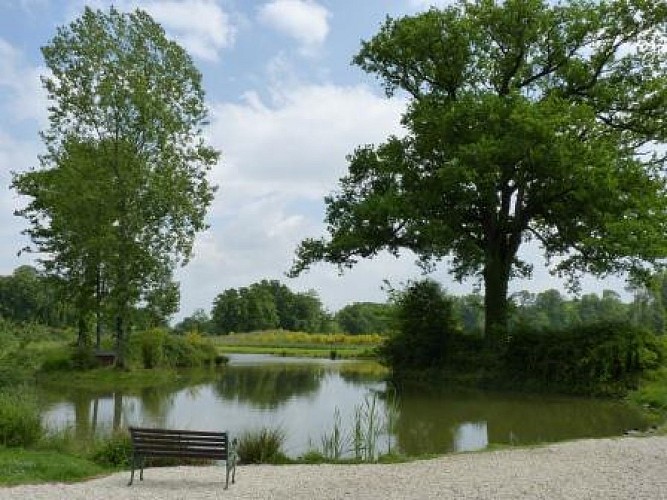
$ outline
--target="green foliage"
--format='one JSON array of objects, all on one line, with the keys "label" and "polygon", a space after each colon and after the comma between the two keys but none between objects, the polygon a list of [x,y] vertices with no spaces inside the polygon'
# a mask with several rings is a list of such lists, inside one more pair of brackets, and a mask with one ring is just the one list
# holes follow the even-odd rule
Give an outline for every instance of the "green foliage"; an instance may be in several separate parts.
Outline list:
[{"label": "green foliage", "polygon": [[146,330],[142,332],[138,335],[138,341],[140,348],[143,367],[148,369],[155,368],[162,365],[165,352],[165,345],[167,334],[165,330],[157,328],[156,329]]},{"label": "green foliage", "polygon": [[284,431],[278,428],[264,428],[246,432],[238,439],[237,450],[241,464],[246,464],[281,463],[287,461],[286,457],[282,449],[286,437]]},{"label": "green foliage", "polygon": [[130,358],[139,361],[142,367],[150,369],[157,368],[182,368],[208,366],[214,363],[218,354],[214,344],[208,339],[195,332],[191,332],[184,336],[171,334],[160,328],[156,328],[139,332],[132,341],[130,351]]},{"label": "green foliage", "polygon": [[92,349],[87,347],[63,347],[52,351],[44,357],[39,368],[40,372],[45,373],[76,370],[78,371],[89,370],[99,367],[99,363]]},{"label": "green foliage", "polygon": [[571,393],[592,394],[623,394],[629,389],[636,388],[642,374],[661,366],[667,358],[663,341],[645,329],[626,323],[605,322],[567,328],[563,330],[539,332],[527,330],[514,332],[508,344],[504,359],[506,372],[509,379],[521,384],[534,384],[542,389],[563,390]]},{"label": "green foliage", "polygon": [[215,191],[206,178],[219,153],[206,145],[203,134],[207,116],[201,77],[189,55],[176,43],[167,39],[163,29],[141,9],[125,15],[112,7],[107,11],[86,8],[81,16],[58,30],[54,38],[41,49],[49,72],[42,80],[49,100],[49,128],[42,134],[47,153],[40,157],[41,169],[14,175],[13,187],[31,200],[19,213],[30,222],[25,232],[31,237],[35,250],[49,257],[42,261],[48,273],[66,282],[78,312],[82,342],[89,317],[94,314],[99,324],[106,316],[115,329],[119,360],[123,365],[133,306],[142,302],[149,324],[173,314],[178,303],[178,290],[171,277],[177,264],[188,261],[196,233],[206,228],[205,214]]},{"label": "green foliage", "polygon": [[118,431],[107,437],[97,438],[93,446],[93,449],[90,455],[91,460],[99,465],[115,467],[127,467],[131,465],[132,449],[132,444],[130,436],[127,431]]},{"label": "green foliage", "polygon": [[19,323],[38,323],[55,327],[61,327],[74,324],[73,310],[70,304],[65,301],[61,295],[57,282],[43,276],[33,267],[24,265],[16,268],[10,276],[0,276],[0,317]]},{"label": "green foliage", "polygon": [[0,445],[8,447],[27,447],[32,445],[40,439],[43,433],[39,408],[34,395],[26,386],[15,390],[0,392]]},{"label": "green foliage", "polygon": [[667,367],[660,368],[646,373],[639,388],[628,395],[630,401],[639,406],[659,411],[664,414],[667,409]]},{"label": "green foliage", "polygon": [[319,332],[325,329],[327,318],[320,301],[315,292],[299,293],[294,293],[286,286],[275,280],[262,280],[261,282],[237,289],[227,289],[216,297],[212,312],[212,321],[215,329],[218,333],[227,334],[233,332],[246,332],[279,328],[292,331],[297,330],[311,332]]},{"label": "green foliage", "polygon": [[0,447],[0,486],[13,486],[21,484],[50,483],[61,483],[87,479],[98,476],[108,470],[83,458],[50,451],[35,451],[16,448],[6,449]]},{"label": "green foliage", "polygon": [[391,322],[391,305],[385,304],[364,302],[360,303],[354,303],[344,307],[336,313],[335,319],[343,332],[350,334],[371,334],[373,333],[384,334],[389,331]]},{"label": "green foliage", "polygon": [[396,372],[416,367],[423,368],[436,367],[444,365],[452,337],[460,333],[455,324],[453,313],[453,303],[445,294],[438,283],[430,280],[425,280],[412,283],[395,297],[395,332],[379,350],[381,358]]},{"label": "green foliage", "polygon": [[168,336],[164,345],[164,358],[166,363],[173,368],[195,367],[213,364],[217,355],[217,351],[212,342],[202,337],[199,334],[190,332],[185,338],[172,335]]},{"label": "green foliage", "polygon": [[186,317],[175,326],[174,329],[177,333],[184,334],[191,332],[197,332],[203,334],[214,334],[214,326],[211,319],[203,309],[198,309],[190,316]]},{"label": "green foliage", "polygon": [[325,199],[328,238],[305,240],[299,248],[292,274],[298,274],[319,260],[345,267],[386,250],[396,255],[402,247],[414,251],[425,265],[449,256],[454,277],[484,279],[485,334],[496,347],[505,340],[509,314],[508,283],[514,277],[530,277],[532,266],[520,258],[520,245],[536,238],[553,268],[575,287],[582,272],[604,275],[627,271],[643,275],[666,256],[667,198],[664,172],[667,135],[662,119],[667,109],[666,52],[658,49],[667,43],[667,10],[662,2],[612,0],[605,2],[550,2],[546,0],[516,0],[501,2],[475,0],[396,19],[387,18],[374,37],[364,42],[353,63],[379,78],[389,96],[400,90],[411,99],[400,122],[407,130],[405,137],[390,137],[383,145],[358,147],[349,157],[349,172],[340,182],[338,191]]}]

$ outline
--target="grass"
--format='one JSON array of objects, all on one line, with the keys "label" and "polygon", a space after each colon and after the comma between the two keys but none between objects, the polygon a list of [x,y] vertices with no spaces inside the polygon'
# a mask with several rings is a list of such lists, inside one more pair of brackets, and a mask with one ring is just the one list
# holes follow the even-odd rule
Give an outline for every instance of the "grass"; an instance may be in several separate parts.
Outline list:
[{"label": "grass", "polygon": [[638,389],[630,393],[627,398],[629,402],[642,408],[658,412],[664,416],[667,415],[667,367],[663,367],[647,374]]},{"label": "grass", "polygon": [[[286,357],[330,358],[339,359],[368,359],[374,356],[372,352],[365,348],[356,347],[340,348],[322,347],[318,348],[308,347],[299,347],[279,345],[275,346],[247,345],[226,345],[219,348],[225,354],[267,354]],[[336,353],[333,356],[332,351]]]},{"label": "grass", "polygon": [[70,455],[52,451],[41,451],[17,449],[0,448],[0,485],[5,486],[51,482],[74,482],[91,478],[113,471],[108,467],[100,466],[85,458]]},{"label": "grass", "polygon": [[198,369],[178,370],[165,368],[121,370],[111,367],[105,367],[84,371],[73,371],[51,372],[38,375],[37,380],[41,386],[50,387],[65,387],[72,389],[103,391],[117,391],[130,392],[149,387],[173,386],[180,383],[186,384],[210,378],[211,371],[207,369]]},{"label": "grass", "polygon": [[272,428],[264,427],[257,430],[247,431],[240,436],[236,449],[241,464],[263,464],[267,463],[274,464],[292,462],[285,454],[282,449],[286,438],[285,432],[279,428]]},{"label": "grass", "polygon": [[378,335],[313,334],[302,332],[274,331],[260,331],[262,332],[239,333],[211,338],[219,351],[226,353],[239,353],[270,354],[280,356],[306,357],[340,359],[373,358],[375,349],[382,343],[384,338]]}]

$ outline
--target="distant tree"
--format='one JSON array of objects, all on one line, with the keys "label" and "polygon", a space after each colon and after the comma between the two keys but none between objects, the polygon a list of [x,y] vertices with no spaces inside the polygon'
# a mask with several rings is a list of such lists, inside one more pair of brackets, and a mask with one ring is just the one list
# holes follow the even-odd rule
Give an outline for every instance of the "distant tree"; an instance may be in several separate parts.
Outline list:
[{"label": "distant tree", "polygon": [[57,283],[43,276],[32,266],[25,265],[16,268],[10,276],[0,276],[0,317],[21,323],[26,322],[33,322],[55,327],[72,326],[74,321],[71,305],[61,297]]},{"label": "distant tree", "polygon": [[341,328],[345,333],[354,334],[383,334],[389,331],[391,323],[392,306],[388,304],[365,302],[358,302],[345,306],[336,313],[335,318]]},{"label": "distant tree", "polygon": [[279,327],[279,320],[278,311],[273,297],[269,290],[257,284],[254,284],[248,287],[241,288],[238,292],[243,304],[242,313],[243,311],[242,320],[243,328],[239,331],[254,331],[272,329]]},{"label": "distant tree", "polygon": [[213,323],[216,333],[223,334],[244,331],[245,326],[242,322],[244,317],[242,301],[238,291],[232,288],[224,291],[215,298],[211,314]]},{"label": "distant tree", "polygon": [[536,239],[556,272],[576,283],[581,272],[605,276],[626,271],[643,275],[666,256],[667,199],[664,173],[667,132],[663,119],[667,111],[667,51],[667,4],[644,0],[573,1],[556,3],[545,0],[465,0],[452,6],[396,19],[388,18],[374,37],[363,44],[353,63],[380,78],[389,96],[400,91],[410,99],[401,121],[407,132],[405,138],[391,137],[383,145],[359,147],[350,157],[349,174],[340,181],[339,191],[326,198],[329,238],[305,240],[298,249],[293,275],[320,260],[348,267],[385,249],[395,254],[405,247],[416,253],[423,263],[450,257],[455,278],[475,277],[484,280],[485,334],[492,345],[504,339],[509,315],[508,286],[511,277],[529,277],[532,267],[518,256],[522,244]]},{"label": "distant tree", "polygon": [[294,293],[285,285],[276,280],[264,280],[239,289],[228,289],[216,297],[211,315],[214,326],[219,333],[242,332],[275,328],[279,328],[295,331],[318,332],[325,328],[328,318],[317,295],[314,291],[303,293]]},{"label": "distant tree", "polygon": [[202,130],[207,118],[201,77],[187,53],[179,45],[167,39],[162,28],[141,10],[126,15],[111,7],[107,12],[86,8],[82,16],[58,30],[55,37],[41,50],[50,73],[42,78],[50,102],[49,127],[42,135],[48,152],[41,159],[41,170],[14,175],[13,187],[34,200],[17,213],[27,218],[31,226],[25,231],[31,236],[36,250],[44,255],[50,272],[68,281],[73,289],[79,290],[78,301],[82,317],[100,301],[94,294],[102,282],[105,290],[105,306],[113,317],[119,361],[122,365],[134,305],[170,294],[174,266],[188,261],[195,234],[205,228],[204,216],[215,192],[205,176],[219,154],[205,143]]},{"label": "distant tree", "polygon": [[315,291],[312,290],[304,293],[297,293],[293,296],[290,316],[288,316],[289,322],[281,323],[281,328],[312,333],[322,332],[326,330],[326,316],[321,302]]},{"label": "distant tree", "polygon": [[213,333],[213,326],[207,313],[202,309],[197,309],[193,314],[184,318],[179,323],[175,325],[174,330],[179,333],[183,334],[194,331],[204,334],[209,334]]}]

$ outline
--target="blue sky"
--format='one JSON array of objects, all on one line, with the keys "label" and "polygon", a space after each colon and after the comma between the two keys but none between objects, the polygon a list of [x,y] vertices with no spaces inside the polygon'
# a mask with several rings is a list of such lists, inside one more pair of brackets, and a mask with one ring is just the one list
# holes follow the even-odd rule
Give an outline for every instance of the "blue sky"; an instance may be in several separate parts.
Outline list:
[{"label": "blue sky", "polygon": [[[407,15],[447,1],[409,0],[120,0],[112,3],[120,10],[145,9],[192,55],[203,76],[212,123],[207,133],[211,143],[223,153],[211,176],[220,187],[209,214],[210,229],[197,237],[194,259],[176,274],[181,284],[181,317],[201,307],[209,312],[213,298],[226,288],[244,286],[261,279],[280,279],[297,292],[314,288],[330,311],[356,301],[384,301],[383,279],[395,285],[421,275],[410,254],[397,259],[384,254],[340,275],[334,266],[318,265],[298,279],[285,279],[298,243],[304,238],[323,235],[324,197],[335,189],[337,181],[346,171],[345,156],[360,144],[381,142],[390,133],[400,134],[399,118],[405,104],[400,98],[388,100],[375,80],[349,64],[361,41],[373,36],[386,16]],[[21,202],[9,188],[11,173],[35,166],[42,146],[37,133],[46,127],[47,102],[38,77],[45,72],[39,48],[52,38],[57,27],[69,23],[82,12],[84,5],[106,9],[112,1],[0,0],[0,274],[8,274],[20,264],[31,263],[28,256],[17,257],[17,251],[28,243],[20,234],[26,223],[12,214]],[[512,289],[542,290],[561,285],[545,271],[537,248],[526,248],[526,256],[537,264],[534,279],[512,283]],[[442,265],[432,276],[453,293],[470,293],[472,284],[460,285],[451,281]],[[603,283],[586,279],[584,291],[598,291],[605,286],[620,289],[619,281]]]}]

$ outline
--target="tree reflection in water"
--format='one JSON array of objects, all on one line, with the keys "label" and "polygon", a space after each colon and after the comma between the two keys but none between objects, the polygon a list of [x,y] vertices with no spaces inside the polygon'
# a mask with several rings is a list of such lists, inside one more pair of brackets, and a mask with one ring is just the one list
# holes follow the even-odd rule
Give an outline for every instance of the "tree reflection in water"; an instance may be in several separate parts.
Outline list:
[{"label": "tree reflection in water", "polygon": [[327,370],[323,367],[311,365],[304,366],[289,364],[279,364],[275,365],[253,366],[229,366],[215,384],[215,390],[223,399],[252,404],[254,406],[261,409],[274,409],[298,396],[312,395],[318,391],[321,381],[327,375]]},{"label": "tree reflection in water", "polygon": [[52,428],[75,427],[77,438],[83,439],[96,432],[106,432],[131,424],[211,429],[221,426],[236,434],[262,426],[283,426],[287,434],[286,451],[292,456],[303,454],[333,428],[336,409],[340,412],[340,422],[345,432],[352,433],[355,410],[367,398],[377,394],[377,406],[390,430],[380,438],[379,452],[384,453],[390,444],[393,451],[415,455],[482,448],[489,444],[521,444],[590,437],[619,435],[628,428],[647,428],[648,422],[639,413],[617,402],[596,400],[474,391],[457,391],[445,388],[403,385],[396,391],[385,381],[386,373],[380,366],[370,363],[288,360],[254,356],[204,374],[183,374],[176,381],[143,389],[116,388],[108,391],[86,391],[71,387],[44,387],[46,404],[45,420]]}]

